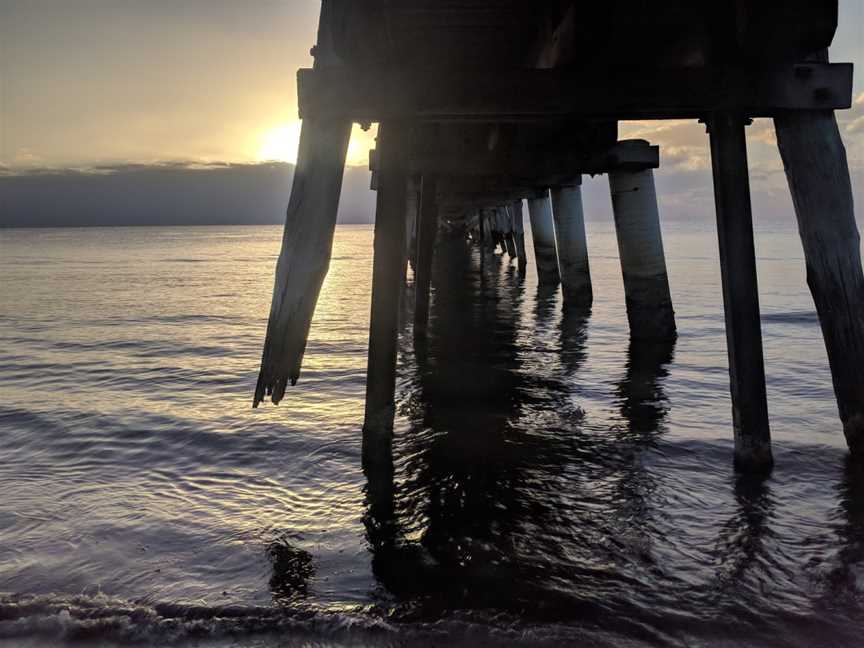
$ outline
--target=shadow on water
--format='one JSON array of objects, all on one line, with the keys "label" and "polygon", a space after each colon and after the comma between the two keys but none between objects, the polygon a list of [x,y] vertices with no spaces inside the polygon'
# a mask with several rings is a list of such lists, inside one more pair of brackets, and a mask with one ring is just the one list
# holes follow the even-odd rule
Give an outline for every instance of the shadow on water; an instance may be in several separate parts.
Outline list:
[{"label": "shadow on water", "polygon": [[551,332],[562,370],[526,369],[521,360],[526,329],[522,325],[525,288],[523,277],[496,255],[469,251],[457,243],[441,247],[434,274],[435,298],[428,338],[415,344],[414,372],[400,398],[411,425],[392,440],[382,440],[364,457],[367,477],[367,538],[373,553],[373,571],[402,616],[433,618],[449,610],[496,610],[539,621],[586,620],[611,627],[631,626],[633,636],[659,638],[643,628],[638,609],[628,602],[631,591],[646,588],[637,570],[655,570],[646,533],[652,512],[645,500],[653,488],[653,478],[642,466],[638,455],[654,438],[668,409],[661,384],[672,356],[672,345],[648,348],[631,346],[626,374],[616,387],[628,431],[615,435],[589,428],[578,418],[562,414],[587,353],[585,348],[590,312],[567,309],[559,318],[557,291],[538,291],[531,325]]},{"label": "shadow on water", "polygon": [[272,566],[272,571],[269,584],[274,601],[282,605],[291,605],[306,597],[308,593],[308,583],[314,572],[312,556],[308,552],[298,548],[293,545],[287,533],[281,533],[266,544],[266,552]]},{"label": "shadow on water", "polygon": [[835,563],[828,573],[828,599],[825,603],[830,607],[838,607],[843,611],[858,612],[864,599],[864,465],[847,456],[842,477],[837,488],[839,504],[839,522],[835,528],[841,547]]},{"label": "shadow on water", "polygon": [[616,390],[622,416],[627,423],[627,436],[634,441],[642,441],[648,443],[662,431],[662,425],[669,408],[668,400],[662,387],[663,381],[668,375],[668,366],[673,361],[675,341],[641,341],[631,340],[628,348],[625,377],[618,383]]},{"label": "shadow on water", "polygon": [[[715,546],[715,553],[719,567],[716,574],[716,595],[725,600],[728,606],[735,608],[746,598],[746,587],[750,581],[764,579],[772,569],[770,540],[772,535],[769,524],[776,505],[767,477],[763,475],[751,475],[736,472],[733,485],[735,502],[735,510],[732,516],[723,524]],[[746,613],[746,606],[738,611]]]}]

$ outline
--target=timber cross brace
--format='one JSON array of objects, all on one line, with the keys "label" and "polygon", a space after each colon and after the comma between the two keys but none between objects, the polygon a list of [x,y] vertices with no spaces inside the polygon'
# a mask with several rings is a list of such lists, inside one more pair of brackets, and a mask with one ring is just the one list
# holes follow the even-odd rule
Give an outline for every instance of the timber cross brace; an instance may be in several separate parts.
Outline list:
[{"label": "timber cross brace", "polygon": [[846,155],[832,111],[852,106],[852,64],[826,61],[838,20],[837,0],[667,0],[660,2],[553,0],[323,0],[313,69],[298,72],[299,110],[304,123],[254,405],[269,395],[276,404],[298,379],[312,315],[329,262],[346,151],[352,123],[380,123],[378,145],[370,160],[377,197],[363,460],[377,447],[388,449],[392,432],[400,291],[409,259],[415,269],[415,336],[423,336],[428,315],[429,274],[439,229],[456,229],[484,245],[499,244],[525,267],[522,201],[527,199],[540,282],[562,286],[565,305],[590,306],[592,295],[580,187],[582,174],[608,173],[632,338],[674,340],[676,329],[668,283],[652,169],[658,166],[658,149],[640,141],[617,141],[617,122],[624,119],[698,119],[707,123],[710,139],[731,387],[736,467],[761,472],[772,466],[744,128],[752,117],[773,117],[806,257],[808,280],[824,334],[842,426],[853,455],[864,456],[864,282]]}]

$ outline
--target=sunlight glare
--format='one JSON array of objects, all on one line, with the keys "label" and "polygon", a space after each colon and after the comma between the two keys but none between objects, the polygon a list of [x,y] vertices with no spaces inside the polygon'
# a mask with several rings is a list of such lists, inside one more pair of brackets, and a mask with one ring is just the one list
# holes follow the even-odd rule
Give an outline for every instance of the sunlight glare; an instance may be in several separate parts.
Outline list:
[{"label": "sunlight glare", "polygon": [[292,163],[296,162],[299,143],[301,122],[297,121],[290,124],[284,124],[266,131],[261,138],[257,154],[258,162],[279,161]]},{"label": "sunlight glare", "polygon": [[[263,132],[258,141],[257,151],[255,157],[258,162],[270,162],[274,161],[296,163],[299,145],[301,122],[297,122],[282,124]],[[375,146],[375,139],[377,135],[377,125],[364,132],[356,123],[353,127],[346,158],[346,166],[368,166],[368,151]]]},{"label": "sunlight glare", "polygon": [[375,140],[377,136],[377,124],[373,124],[371,128],[367,131],[363,131],[356,123],[353,127],[346,158],[346,166],[360,166],[364,167],[368,166],[369,158],[369,150],[375,148],[376,144]]}]

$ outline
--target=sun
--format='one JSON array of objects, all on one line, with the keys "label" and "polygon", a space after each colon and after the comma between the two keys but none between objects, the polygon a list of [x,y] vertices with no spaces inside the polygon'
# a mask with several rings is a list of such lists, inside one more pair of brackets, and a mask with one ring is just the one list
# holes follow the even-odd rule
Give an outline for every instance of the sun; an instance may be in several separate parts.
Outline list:
[{"label": "sun", "polygon": [[[301,121],[290,123],[284,123],[263,132],[256,140],[257,144],[255,159],[259,162],[283,162],[296,163],[299,145],[301,126]],[[352,133],[346,157],[346,166],[364,166],[368,165],[369,150],[375,147],[375,140],[377,133],[377,125],[364,132],[359,126],[355,124]]]},{"label": "sun", "polygon": [[296,162],[300,135],[300,121],[292,123],[280,125],[265,132],[261,136],[256,158],[261,162],[271,161]]}]

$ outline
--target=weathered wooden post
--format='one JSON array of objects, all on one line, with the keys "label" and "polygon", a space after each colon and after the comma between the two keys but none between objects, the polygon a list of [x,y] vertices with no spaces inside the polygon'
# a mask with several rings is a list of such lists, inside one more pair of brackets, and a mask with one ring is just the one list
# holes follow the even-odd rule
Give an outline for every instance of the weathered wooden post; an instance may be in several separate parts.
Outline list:
[{"label": "weathered wooden post", "polygon": [[528,208],[539,283],[546,284],[556,284],[560,281],[560,277],[555,242],[554,226],[552,210],[548,189],[536,191],[528,200]]},{"label": "weathered wooden post", "polygon": [[854,455],[864,456],[864,276],[861,263],[860,238],[855,219],[851,184],[846,154],[833,111],[785,111],[774,117],[777,139],[793,201],[806,260],[807,280],[819,317],[831,369],[835,394],[848,446]]},{"label": "weathered wooden post", "polygon": [[496,244],[492,229],[491,221],[489,215],[488,210],[484,209],[479,210],[482,234],[481,241],[482,239],[482,247],[486,250],[494,250]]},{"label": "weathered wooden post", "polygon": [[746,118],[738,112],[723,111],[712,114],[708,120],[711,150],[728,352],[735,448],[735,464],[738,469],[756,472],[769,470],[773,464],[767,407],[762,341],[745,135]]},{"label": "weathered wooden post", "polygon": [[563,298],[566,303],[582,306],[590,306],[593,299],[581,190],[581,178],[579,183],[551,188],[551,195],[560,273],[561,277]]},{"label": "weathered wooden post", "polygon": [[487,211],[491,229],[493,241],[492,250],[493,252],[497,251],[499,245],[501,246],[502,252],[506,251],[506,247],[504,237],[504,233],[502,229],[502,222],[499,216],[499,211],[497,207],[490,207]]},{"label": "weathered wooden post", "polygon": [[[622,269],[628,318],[631,337],[635,339],[658,340],[675,338],[676,327],[669,286],[652,168],[637,170],[627,168],[609,171],[609,180],[619,253]],[[644,146],[643,142],[636,140],[633,146]]]},{"label": "weathered wooden post", "polygon": [[420,177],[412,175],[408,177],[406,200],[406,225],[405,252],[408,263],[411,269],[416,273],[417,255],[417,229],[418,214],[420,206]]},{"label": "weathered wooden post", "polygon": [[510,260],[518,257],[517,252],[515,238],[515,233],[511,231],[505,235],[505,244],[507,253]]},{"label": "weathered wooden post", "polygon": [[510,259],[517,257],[513,232],[512,219],[506,207],[500,205],[496,207],[496,219],[498,223],[499,230],[501,231],[503,239],[502,245]]},{"label": "weathered wooden post", "polygon": [[479,242],[479,218],[477,210],[470,210],[466,217],[466,234],[469,241],[473,244]]},{"label": "weathered wooden post", "polygon": [[[280,254],[277,262],[275,282],[260,370],[253,401],[254,408],[268,395],[275,405],[282,399],[288,383],[294,385],[298,380],[311,322],[321,287],[329,267],[346,156],[352,125],[348,118],[307,117],[302,122],[297,161],[286,217]],[[332,3],[325,0],[322,4],[315,58],[315,69],[337,66],[340,64],[333,47],[331,33],[331,19]]]},{"label": "weathered wooden post", "polygon": [[527,264],[527,258],[525,244],[522,200],[516,200],[509,204],[508,211],[512,220],[513,231],[519,269],[524,270]]},{"label": "weathered wooden post", "polygon": [[369,339],[364,427],[364,444],[375,443],[377,438],[388,438],[392,431],[395,408],[394,398],[400,288],[402,280],[403,260],[406,223],[405,213],[407,181],[405,169],[405,143],[407,126],[399,122],[381,123],[378,138],[378,148],[380,152],[380,180],[377,198],[374,243],[372,298]]},{"label": "weathered wooden post", "polygon": [[419,219],[416,276],[415,281],[414,333],[416,337],[425,335],[429,314],[429,304],[431,276],[438,222],[437,187],[437,178],[433,175],[423,175],[422,182]]}]

